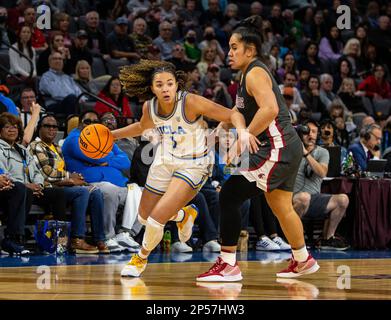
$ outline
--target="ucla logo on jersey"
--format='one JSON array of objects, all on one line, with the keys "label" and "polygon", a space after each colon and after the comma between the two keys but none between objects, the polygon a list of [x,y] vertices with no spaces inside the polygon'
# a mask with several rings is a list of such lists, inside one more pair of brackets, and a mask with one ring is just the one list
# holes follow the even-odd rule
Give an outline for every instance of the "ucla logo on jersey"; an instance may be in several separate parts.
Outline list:
[{"label": "ucla logo on jersey", "polygon": [[244,98],[237,95],[236,98],[236,107],[240,109],[243,108],[244,108]]},{"label": "ucla logo on jersey", "polygon": [[173,129],[171,125],[165,125],[157,127],[157,131],[158,130],[160,134],[180,134],[178,135],[186,134],[186,132],[183,128],[182,126],[178,126],[176,130]]}]

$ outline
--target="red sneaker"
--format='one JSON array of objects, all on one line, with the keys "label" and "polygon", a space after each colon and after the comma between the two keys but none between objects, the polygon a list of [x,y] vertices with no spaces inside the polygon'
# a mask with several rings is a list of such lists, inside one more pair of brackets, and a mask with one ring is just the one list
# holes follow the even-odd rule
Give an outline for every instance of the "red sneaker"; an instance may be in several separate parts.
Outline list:
[{"label": "red sneaker", "polygon": [[241,272],[237,263],[235,263],[235,266],[232,266],[222,260],[220,256],[215,263],[207,272],[200,275],[196,278],[196,281],[215,282],[231,282],[238,281],[242,280],[242,276]]},{"label": "red sneaker", "polygon": [[292,255],[288,268],[283,270],[276,274],[278,276],[276,277],[289,278],[293,278],[301,276],[307,274],[315,273],[319,268],[319,265],[318,265],[316,260],[309,253],[309,255],[306,261],[302,262],[295,261]]}]

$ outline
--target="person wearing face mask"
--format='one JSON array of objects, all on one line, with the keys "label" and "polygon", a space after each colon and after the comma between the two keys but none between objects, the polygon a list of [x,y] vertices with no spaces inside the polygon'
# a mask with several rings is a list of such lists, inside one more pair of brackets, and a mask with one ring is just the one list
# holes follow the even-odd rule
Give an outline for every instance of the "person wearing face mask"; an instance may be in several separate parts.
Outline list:
[{"label": "person wearing face mask", "polygon": [[366,171],[368,162],[371,159],[380,159],[381,151],[380,146],[382,139],[382,130],[380,126],[374,123],[370,125],[363,127],[360,132],[360,141],[349,146],[348,152],[352,152],[353,157],[362,171]]},{"label": "person wearing face mask", "polygon": [[223,62],[225,58],[225,54],[220,44],[217,40],[216,38],[216,34],[214,29],[212,26],[208,26],[206,27],[205,27],[203,36],[204,40],[199,44],[199,48],[202,50],[207,47],[213,48],[216,49],[217,55],[217,59],[216,63],[223,66]]},{"label": "person wearing face mask", "polygon": [[[330,119],[324,119],[320,124],[320,138],[319,145],[323,146],[324,147],[330,147],[337,146],[336,139],[337,131],[336,124]],[[342,146],[341,147],[341,163],[342,165],[344,159],[346,158],[347,152],[346,148]]]},{"label": "person wearing face mask", "polygon": [[201,57],[201,51],[199,47],[198,46],[195,30],[190,29],[186,34],[184,44],[185,53],[189,60],[193,63],[197,63],[200,61]]}]

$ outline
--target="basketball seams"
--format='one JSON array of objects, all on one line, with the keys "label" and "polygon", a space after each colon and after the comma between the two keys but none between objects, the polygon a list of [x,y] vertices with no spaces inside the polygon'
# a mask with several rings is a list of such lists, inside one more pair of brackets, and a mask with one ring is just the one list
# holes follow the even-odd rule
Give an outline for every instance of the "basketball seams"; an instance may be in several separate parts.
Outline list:
[{"label": "basketball seams", "polygon": [[[97,125],[93,125],[94,131],[90,127],[91,131],[90,132],[96,134],[96,137],[92,136],[92,140],[98,139],[99,145],[99,149],[92,143],[90,139],[88,139],[83,129],[79,138],[79,144],[80,149],[84,154],[86,156],[92,159],[99,159],[104,157],[108,155],[111,150],[113,146],[114,141],[110,141],[110,134],[110,130],[106,127],[100,124],[97,130]],[[103,131],[106,135],[106,141],[103,147],[104,148],[100,148],[102,144],[104,138],[100,139],[99,130]],[[80,142],[82,141],[88,144],[86,149]]]}]

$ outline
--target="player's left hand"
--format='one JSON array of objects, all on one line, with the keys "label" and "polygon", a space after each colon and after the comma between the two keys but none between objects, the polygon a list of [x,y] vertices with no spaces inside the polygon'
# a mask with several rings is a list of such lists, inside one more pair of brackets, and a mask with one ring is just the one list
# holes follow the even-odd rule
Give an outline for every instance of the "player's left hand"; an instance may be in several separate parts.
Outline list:
[{"label": "player's left hand", "polygon": [[247,149],[248,149],[250,153],[255,153],[259,150],[259,146],[261,143],[257,138],[257,137],[250,133],[246,130],[238,130],[238,138],[235,142],[231,147],[228,153],[226,154],[225,159],[226,163],[228,164],[232,163],[235,158],[239,156]]}]

